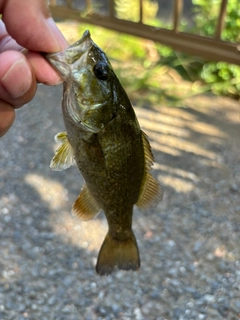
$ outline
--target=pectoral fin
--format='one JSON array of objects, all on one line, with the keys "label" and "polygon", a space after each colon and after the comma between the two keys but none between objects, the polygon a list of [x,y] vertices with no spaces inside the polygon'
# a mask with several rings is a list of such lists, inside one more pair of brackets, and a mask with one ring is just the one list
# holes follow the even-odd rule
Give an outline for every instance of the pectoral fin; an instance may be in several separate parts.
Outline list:
[{"label": "pectoral fin", "polygon": [[96,216],[100,210],[100,208],[88,189],[86,185],[85,185],[82,190],[74,204],[72,210],[73,214],[76,215],[79,219],[84,220],[90,220]]},{"label": "pectoral fin", "polygon": [[50,164],[50,168],[55,171],[61,171],[68,168],[73,165],[75,161],[72,147],[69,142],[68,139],[66,132],[60,132],[62,133],[58,133],[55,137],[55,141],[61,143],[60,147],[57,149],[55,155],[52,160]]},{"label": "pectoral fin", "polygon": [[144,149],[145,165],[145,171],[143,180],[138,200],[136,204],[138,206],[144,208],[157,205],[162,199],[163,195],[163,190],[158,181],[155,179],[153,177],[150,173],[150,171],[154,161],[153,156],[149,142],[145,133],[142,130],[142,137]]}]

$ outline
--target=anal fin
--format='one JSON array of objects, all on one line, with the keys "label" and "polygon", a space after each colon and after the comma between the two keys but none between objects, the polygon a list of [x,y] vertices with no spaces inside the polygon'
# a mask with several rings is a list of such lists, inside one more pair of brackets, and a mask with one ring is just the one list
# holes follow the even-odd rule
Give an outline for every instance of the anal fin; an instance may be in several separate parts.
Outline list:
[{"label": "anal fin", "polygon": [[156,179],[154,179],[150,173],[146,173],[138,200],[136,204],[138,206],[142,208],[153,207],[157,205],[162,199],[163,195],[163,190],[159,183]]},{"label": "anal fin", "polygon": [[86,185],[85,185],[82,190],[74,204],[72,208],[72,211],[75,216],[82,220],[90,220],[96,216],[100,210],[100,208],[95,199],[94,199]]}]

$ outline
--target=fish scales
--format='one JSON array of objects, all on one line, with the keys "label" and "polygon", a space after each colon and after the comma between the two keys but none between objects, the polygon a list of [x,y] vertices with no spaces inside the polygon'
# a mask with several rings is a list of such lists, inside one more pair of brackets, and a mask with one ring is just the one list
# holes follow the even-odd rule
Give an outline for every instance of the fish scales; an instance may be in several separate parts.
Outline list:
[{"label": "fish scales", "polygon": [[146,136],[141,130],[131,103],[125,91],[118,80],[106,55],[92,40],[89,31],[85,31],[82,38],[63,52],[45,55],[48,60],[62,76],[64,81],[62,107],[66,133],[59,133],[56,137],[56,141],[60,141],[61,145],[57,150],[50,166],[54,170],[63,170],[72,165],[75,161],[86,183],[73,206],[73,213],[81,219],[86,220],[94,218],[102,208],[108,221],[109,229],[99,253],[96,270],[101,275],[108,275],[116,269],[133,270],[138,270],[140,266],[140,259],[136,240],[132,228],[132,217],[134,204],[146,207],[161,200],[163,193],[159,183],[152,177],[149,171],[153,162],[153,158],[150,146]]}]

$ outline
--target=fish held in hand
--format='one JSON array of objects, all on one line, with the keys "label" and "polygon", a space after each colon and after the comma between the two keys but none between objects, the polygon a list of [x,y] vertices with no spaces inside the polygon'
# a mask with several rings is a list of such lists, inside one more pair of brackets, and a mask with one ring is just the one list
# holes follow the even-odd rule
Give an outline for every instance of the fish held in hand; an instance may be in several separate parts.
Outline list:
[{"label": "fish held in hand", "polygon": [[163,193],[159,184],[150,173],[153,162],[153,157],[147,137],[141,130],[129,98],[118,80],[106,55],[92,40],[89,31],[85,31],[81,39],[62,52],[45,55],[47,59],[61,75],[64,81],[63,86],[63,94],[62,109],[66,132],[59,133],[55,138],[61,144],[52,160],[50,167],[54,170],[61,171],[76,163],[86,183],[73,206],[73,213],[82,220],[89,220],[95,217],[101,209],[105,212],[109,227],[108,232],[100,250],[96,267],[97,274],[108,275],[116,269],[131,270],[138,270],[140,266],[140,259],[136,239],[132,230],[132,217],[134,205],[144,208],[157,203],[161,200]]}]

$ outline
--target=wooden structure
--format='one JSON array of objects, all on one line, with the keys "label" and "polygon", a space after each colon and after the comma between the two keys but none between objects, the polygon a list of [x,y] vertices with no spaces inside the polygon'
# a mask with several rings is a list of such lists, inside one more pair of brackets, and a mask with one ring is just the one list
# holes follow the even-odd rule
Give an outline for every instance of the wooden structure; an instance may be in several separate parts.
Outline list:
[{"label": "wooden structure", "polygon": [[[58,3],[58,0],[50,0],[50,8],[54,18],[61,19],[72,19],[96,25],[117,31],[153,40],[169,46],[176,50],[190,54],[200,56],[208,60],[223,61],[240,65],[240,43],[234,43],[223,41],[221,39],[221,35],[224,28],[225,17],[226,17],[227,0],[221,0],[221,4],[219,12],[218,21],[215,32],[215,36],[211,38],[179,31],[179,25],[181,17],[183,4],[183,0],[174,0],[173,13],[172,11],[173,29],[171,30],[163,28],[159,28],[148,25],[143,22],[143,4],[144,0],[139,0],[139,21],[135,22],[119,19],[117,17],[115,11],[115,0],[109,0],[109,11],[107,15],[103,15],[96,13],[92,13],[92,0],[85,0],[85,4],[84,11],[80,11],[74,8],[72,0],[60,0],[63,5]],[[74,0],[76,2],[81,0]]]}]

